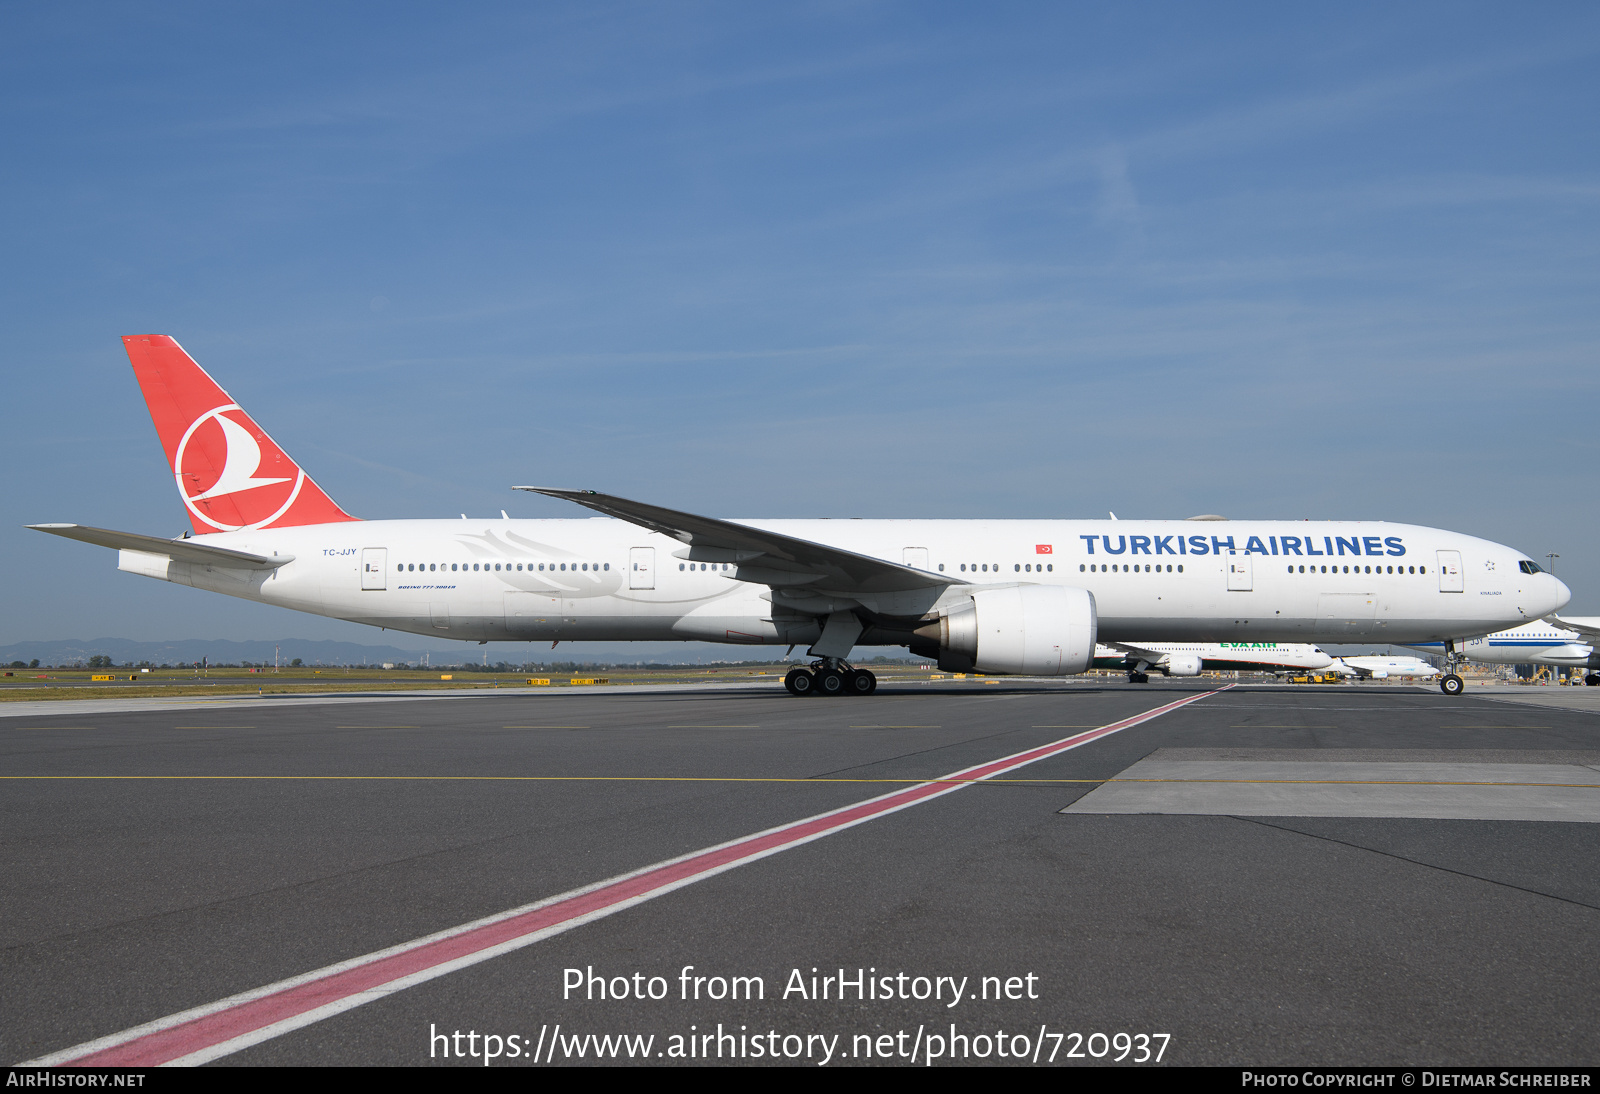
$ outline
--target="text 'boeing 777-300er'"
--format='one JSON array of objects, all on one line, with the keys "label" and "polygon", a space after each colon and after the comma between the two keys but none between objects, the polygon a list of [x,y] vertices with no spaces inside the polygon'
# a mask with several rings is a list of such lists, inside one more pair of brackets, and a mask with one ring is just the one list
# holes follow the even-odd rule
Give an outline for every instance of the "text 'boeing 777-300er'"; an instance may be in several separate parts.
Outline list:
[{"label": "text 'boeing 777-300er'", "polygon": [[[194,587],[370,625],[468,641],[685,640],[756,644],[807,644],[815,663],[786,677],[791,692],[868,693],[877,681],[845,660],[857,645],[902,645],[950,670],[1052,676],[1085,672],[1100,641],[1301,642],[1453,642],[1545,617],[1568,603],[1569,589],[1514,548],[1445,530],[1382,522],[817,519],[723,521],[589,491],[519,487],[588,507],[612,519],[361,520],[346,513],[168,336],[148,335],[123,339],[196,534],[175,540],[68,524],[34,525],[40,530],[120,550],[119,569]],[[1451,673],[1444,690],[1459,693],[1462,680]]]}]

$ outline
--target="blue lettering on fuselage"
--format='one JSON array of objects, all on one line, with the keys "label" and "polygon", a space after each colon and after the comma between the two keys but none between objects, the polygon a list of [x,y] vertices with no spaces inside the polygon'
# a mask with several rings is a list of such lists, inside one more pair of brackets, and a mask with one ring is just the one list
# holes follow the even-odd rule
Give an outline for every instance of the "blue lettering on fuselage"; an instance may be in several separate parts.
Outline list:
[{"label": "blue lettering on fuselage", "polygon": [[[1271,547],[1259,535],[1250,535],[1241,552],[1245,554],[1312,556],[1354,555],[1403,557],[1407,552],[1402,536],[1321,537],[1324,549],[1318,550],[1313,537],[1286,536],[1270,537]],[[1094,555],[1098,539],[1105,554],[1203,555],[1237,551],[1234,537],[1202,536],[1165,535],[1161,536],[1119,535],[1113,547],[1110,535],[1080,534],[1078,538],[1084,542],[1087,554]]]}]

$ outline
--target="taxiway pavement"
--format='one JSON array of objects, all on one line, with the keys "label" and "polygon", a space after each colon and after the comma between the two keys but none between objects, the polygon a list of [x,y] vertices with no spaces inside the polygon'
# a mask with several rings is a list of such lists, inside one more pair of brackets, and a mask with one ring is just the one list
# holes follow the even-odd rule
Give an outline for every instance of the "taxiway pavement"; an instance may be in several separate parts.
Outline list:
[{"label": "taxiway pavement", "polygon": [[[1600,962],[1600,826],[1586,821],[1398,816],[1393,786],[1374,815],[1231,815],[1226,807],[1089,811],[1089,796],[1145,762],[1304,763],[1352,762],[1367,781],[1384,782],[1382,763],[1494,766],[1498,780],[1514,764],[1591,765],[1600,746],[1600,720],[1589,712],[1398,687],[1235,687],[1185,680],[1138,685],[887,686],[870,699],[794,699],[773,687],[545,692],[315,704],[298,701],[130,711],[87,705],[0,720],[4,869],[0,874],[0,1048],[14,1064],[762,831],[1079,734],[1198,693],[1199,701],[1003,775],[834,831],[223,1055],[220,1064],[475,1064],[482,1058],[442,1059],[433,1032],[526,1037],[528,1050],[496,1066],[527,1066],[533,1040],[550,1034],[653,1034],[652,1064],[677,1035],[840,1036],[831,1064],[861,1062],[861,1039],[895,1063],[937,1031],[959,1035],[1171,1034],[1163,1062],[1184,1064],[1595,1063],[1600,1044],[1592,971]],[[967,978],[964,1000],[812,999],[783,991],[813,974]],[[562,998],[567,968],[667,983],[663,1000]],[[679,999],[682,968],[704,977],[760,977],[764,1001]],[[1031,978],[1021,998],[973,999],[984,978]]]}]

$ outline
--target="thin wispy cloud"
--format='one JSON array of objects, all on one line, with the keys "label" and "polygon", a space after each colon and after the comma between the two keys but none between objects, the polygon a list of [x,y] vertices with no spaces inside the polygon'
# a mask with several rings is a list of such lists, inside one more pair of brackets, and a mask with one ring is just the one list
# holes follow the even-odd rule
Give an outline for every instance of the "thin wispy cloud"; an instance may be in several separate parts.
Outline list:
[{"label": "thin wispy cloud", "polygon": [[1142,515],[1379,516],[1452,526],[1572,560],[1581,608],[1600,528],[1563,470],[1527,464],[1530,450],[1581,466],[1591,457],[1600,329],[1600,152],[1588,140],[1600,19],[1581,7],[1526,13],[1446,6],[1239,10],[918,7],[896,5],[478,7],[459,14],[360,4],[323,8],[4,9],[0,17],[12,59],[1,76],[1,309],[8,331],[0,452],[11,469],[0,548],[12,572],[72,575],[11,591],[0,640],[88,633],[184,634],[283,626],[275,614],[125,577],[101,558],[17,529],[40,519],[77,519],[141,532],[182,526],[179,505],[116,336],[146,330],[174,334],[352,511],[370,515],[580,515],[558,502],[508,492],[513,481],[582,484],[726,515]]}]

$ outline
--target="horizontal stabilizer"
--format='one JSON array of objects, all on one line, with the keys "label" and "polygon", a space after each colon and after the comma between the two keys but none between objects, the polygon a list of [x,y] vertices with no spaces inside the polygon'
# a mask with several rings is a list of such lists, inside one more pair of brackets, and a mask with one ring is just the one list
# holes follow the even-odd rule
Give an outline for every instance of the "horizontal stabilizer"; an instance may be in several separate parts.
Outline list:
[{"label": "horizontal stabilizer", "polygon": [[169,539],[66,523],[27,526],[36,530],[113,549],[138,551],[150,554],[165,555],[176,561],[239,569],[274,569],[294,560],[294,555],[281,554],[268,557],[183,539]]}]

